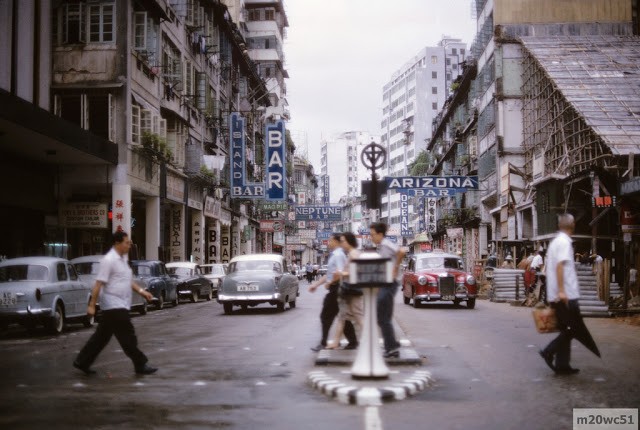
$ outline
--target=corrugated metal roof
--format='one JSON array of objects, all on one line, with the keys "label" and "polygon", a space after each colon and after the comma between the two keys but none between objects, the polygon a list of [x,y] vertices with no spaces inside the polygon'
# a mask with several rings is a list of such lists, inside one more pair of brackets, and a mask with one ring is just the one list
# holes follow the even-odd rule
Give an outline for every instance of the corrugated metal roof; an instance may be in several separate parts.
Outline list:
[{"label": "corrugated metal roof", "polygon": [[577,37],[563,36],[561,37],[523,37],[521,40],[526,50],[531,53],[567,100],[611,149],[615,155],[627,155],[631,153],[640,154],[640,38],[632,36],[583,36]]}]

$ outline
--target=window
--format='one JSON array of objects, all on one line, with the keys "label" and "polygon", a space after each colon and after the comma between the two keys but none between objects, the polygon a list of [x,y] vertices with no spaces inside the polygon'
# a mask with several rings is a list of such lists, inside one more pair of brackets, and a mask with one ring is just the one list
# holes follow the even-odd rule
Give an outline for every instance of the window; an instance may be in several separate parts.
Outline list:
[{"label": "window", "polygon": [[450,58],[446,58],[445,63],[448,67],[451,63],[451,59]]},{"label": "window", "polygon": [[434,55],[435,56],[431,56],[431,60],[432,64],[436,64],[438,63],[437,59],[438,61],[438,57]]},{"label": "window", "polygon": [[134,30],[133,35],[134,39],[133,44],[135,50],[145,54],[150,62],[156,62],[152,60],[155,59],[157,50],[158,29],[158,25],[149,17],[147,12],[134,12]]},{"label": "window", "polygon": [[433,71],[432,74],[432,79],[437,79],[437,71]]},{"label": "window", "polygon": [[114,23],[115,7],[113,3],[105,3],[107,4],[88,5],[89,29],[89,42],[114,42],[115,40]]},{"label": "window", "polygon": [[438,88],[436,87],[432,87],[432,94],[438,94]]},{"label": "window", "polygon": [[465,52],[465,49],[463,48],[460,49],[460,54],[464,56]]},{"label": "window", "polygon": [[54,95],[54,114],[77,125],[82,128],[111,141],[115,143],[116,133],[116,105],[114,96],[109,93],[97,93],[93,94],[78,93],[58,94]]},{"label": "window", "polygon": [[248,11],[248,20],[251,21],[259,21],[260,19],[260,12],[262,12],[258,9],[253,9]]},{"label": "window", "polygon": [[437,110],[438,109],[437,104],[437,102],[433,102],[432,104],[432,108],[433,110]]},{"label": "window", "polygon": [[451,53],[453,55],[457,55],[457,50],[456,48],[452,48]]},{"label": "window", "polygon": [[264,20],[267,21],[275,21],[275,10],[273,9],[265,9],[264,12],[265,12],[264,16]]}]

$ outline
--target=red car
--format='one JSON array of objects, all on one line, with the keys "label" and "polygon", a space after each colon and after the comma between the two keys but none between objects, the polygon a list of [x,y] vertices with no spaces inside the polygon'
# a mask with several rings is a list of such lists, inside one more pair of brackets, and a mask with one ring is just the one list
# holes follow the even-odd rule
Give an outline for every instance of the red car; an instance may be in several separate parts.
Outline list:
[{"label": "red car", "polygon": [[422,301],[451,301],[456,305],[465,300],[469,309],[474,309],[477,292],[477,285],[475,277],[464,271],[462,259],[458,255],[435,251],[435,252],[416,254],[410,258],[402,279],[402,286],[404,303],[409,304],[413,299],[413,306],[418,308]]}]

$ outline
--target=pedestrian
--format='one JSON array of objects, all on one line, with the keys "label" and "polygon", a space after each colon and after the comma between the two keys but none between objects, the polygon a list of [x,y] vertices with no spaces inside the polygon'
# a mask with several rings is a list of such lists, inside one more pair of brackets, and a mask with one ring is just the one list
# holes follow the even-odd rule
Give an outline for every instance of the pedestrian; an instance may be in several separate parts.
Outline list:
[{"label": "pedestrian", "polygon": [[305,267],[305,272],[308,283],[310,283],[312,282],[313,272],[313,268],[310,262],[307,262],[306,266]]},{"label": "pedestrian", "polygon": [[[360,335],[362,332],[362,324],[364,301],[362,291],[355,289],[346,289],[341,286],[339,290],[338,299],[338,303],[339,311],[337,316],[333,346],[328,349],[336,349],[340,344],[346,322],[350,322],[356,326]],[[347,257],[344,269],[341,274],[343,282],[349,278],[348,268],[350,261],[359,256],[360,252],[357,248],[357,240],[354,234],[350,232],[344,232],[340,238],[340,244]]]},{"label": "pedestrian", "polygon": [[580,311],[579,302],[579,286],[575,267],[574,254],[571,237],[575,228],[575,220],[571,214],[565,213],[558,216],[558,225],[559,231],[548,247],[546,255],[546,274],[547,298],[551,306],[555,311],[560,334],[543,349],[539,353],[551,369],[558,374],[576,374],[579,370],[570,366],[570,357],[571,339],[576,338],[585,344],[584,338],[592,339],[583,321]]},{"label": "pedestrian", "polygon": [[99,354],[107,344],[114,334],[124,352],[132,360],[136,374],[151,374],[156,372],[157,368],[151,367],[145,354],[138,349],[135,331],[130,318],[129,312],[131,304],[132,290],[150,302],[154,296],[133,281],[133,273],[128,263],[128,255],[131,245],[128,234],[122,231],[118,231],[113,234],[113,246],[104,257],[100,263],[95,283],[87,310],[87,315],[94,316],[96,311],[96,305],[99,296],[102,317],[94,333],[79,353],[74,361],[73,366],[88,375],[96,373],[91,366]]},{"label": "pedestrian", "polygon": [[385,352],[384,351],[384,358],[399,357],[400,349],[400,344],[396,339],[392,321],[393,314],[394,296],[398,289],[398,284],[399,268],[405,254],[401,248],[386,237],[386,233],[388,227],[385,223],[378,222],[370,224],[370,233],[372,242],[376,245],[377,251],[382,257],[389,258],[393,261],[393,275],[394,281],[393,285],[379,288],[377,298],[377,318],[383,339]]},{"label": "pedestrian", "polygon": [[543,259],[540,249],[536,250],[530,263],[527,268],[527,270],[530,274],[531,282],[528,289],[528,293],[534,293],[539,278],[539,274],[543,268]]},{"label": "pedestrian", "polygon": [[501,266],[501,268],[511,269],[515,269],[515,268],[512,256],[509,253],[505,258],[505,260]]},{"label": "pedestrian", "polygon": [[[328,246],[331,251],[327,266],[327,273],[309,287],[309,291],[313,293],[318,287],[323,286],[328,290],[325,296],[320,316],[322,334],[320,343],[311,349],[316,352],[327,347],[327,342],[331,326],[339,311],[338,300],[339,285],[341,273],[345,265],[347,258],[340,245],[340,234],[334,232],[328,242]],[[348,345],[344,349],[355,349],[358,345],[357,337],[352,322],[346,321],[344,327],[344,334],[348,341]]]}]

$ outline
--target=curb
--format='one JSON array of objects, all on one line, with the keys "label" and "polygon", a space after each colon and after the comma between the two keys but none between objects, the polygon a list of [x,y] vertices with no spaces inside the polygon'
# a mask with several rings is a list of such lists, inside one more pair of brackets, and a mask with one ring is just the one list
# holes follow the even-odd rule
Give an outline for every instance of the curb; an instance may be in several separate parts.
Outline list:
[{"label": "curb", "polygon": [[431,373],[425,370],[416,370],[410,376],[405,379],[380,388],[371,386],[362,386],[350,385],[340,381],[329,375],[324,371],[310,371],[307,377],[309,384],[329,397],[337,399],[340,403],[362,406],[378,406],[385,402],[396,400],[402,400],[425,389],[433,384],[433,379]]}]

